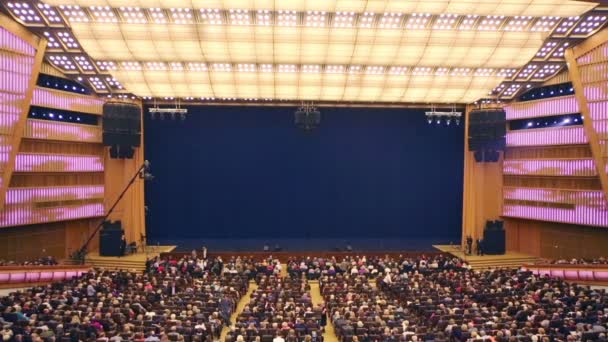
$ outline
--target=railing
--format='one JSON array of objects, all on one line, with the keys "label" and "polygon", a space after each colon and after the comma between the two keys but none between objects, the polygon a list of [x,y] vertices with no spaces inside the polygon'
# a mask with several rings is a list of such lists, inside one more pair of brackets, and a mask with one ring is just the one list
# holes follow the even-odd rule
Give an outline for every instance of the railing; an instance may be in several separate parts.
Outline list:
[{"label": "railing", "polygon": [[514,103],[505,107],[506,116],[507,120],[511,120],[531,118],[567,114],[579,113],[579,107],[574,95],[569,95],[567,96],[559,97]]},{"label": "railing", "polygon": [[568,176],[591,177],[598,175],[593,159],[510,159],[503,162],[503,173],[506,175],[525,175],[548,176]]},{"label": "railing", "polygon": [[25,127],[24,138],[47,140],[98,143],[102,143],[102,130],[100,126],[83,125],[71,123],[57,122],[41,120],[28,119]]},{"label": "railing", "polygon": [[78,266],[62,265],[56,265],[54,266],[0,266],[0,286],[4,287],[8,286],[23,285],[37,283],[49,283],[59,281],[72,279],[74,277],[78,277],[89,271],[91,267],[87,265]]},{"label": "railing", "polygon": [[587,144],[588,143],[583,126],[571,126],[569,127],[561,127],[523,130],[509,131],[506,136],[506,143],[508,147],[533,146],[544,146],[567,145]]},{"label": "railing", "polygon": [[101,156],[71,155],[52,154],[32,153],[21,153],[17,155],[15,166],[15,172],[104,172],[103,160]]},{"label": "railing", "polygon": [[102,115],[103,111],[103,105],[104,101],[90,95],[83,95],[46,88],[36,87],[33,94],[32,103],[33,106],[37,106],[58,109],[78,112],[91,114]]},{"label": "railing", "polygon": [[522,270],[527,270],[537,275],[546,275],[567,280],[576,281],[608,282],[608,265],[581,265],[559,264],[527,264],[522,266]]}]

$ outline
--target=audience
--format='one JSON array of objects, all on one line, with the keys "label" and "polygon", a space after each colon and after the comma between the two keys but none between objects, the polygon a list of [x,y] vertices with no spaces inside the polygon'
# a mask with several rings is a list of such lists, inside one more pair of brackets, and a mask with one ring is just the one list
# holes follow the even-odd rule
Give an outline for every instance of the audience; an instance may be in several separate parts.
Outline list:
[{"label": "audience", "polygon": [[45,266],[58,265],[57,261],[54,257],[50,256],[45,256],[47,257],[41,257],[37,259],[18,262],[16,261],[4,260],[0,260],[0,266]]}]

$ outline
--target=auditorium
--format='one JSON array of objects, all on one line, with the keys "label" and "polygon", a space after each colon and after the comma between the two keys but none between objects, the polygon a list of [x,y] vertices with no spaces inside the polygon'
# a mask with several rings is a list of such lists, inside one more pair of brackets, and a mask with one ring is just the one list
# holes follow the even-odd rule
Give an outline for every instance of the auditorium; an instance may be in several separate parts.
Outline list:
[{"label": "auditorium", "polygon": [[0,0],[0,339],[12,342],[170,342],[539,342],[608,341],[608,1],[596,0]]}]

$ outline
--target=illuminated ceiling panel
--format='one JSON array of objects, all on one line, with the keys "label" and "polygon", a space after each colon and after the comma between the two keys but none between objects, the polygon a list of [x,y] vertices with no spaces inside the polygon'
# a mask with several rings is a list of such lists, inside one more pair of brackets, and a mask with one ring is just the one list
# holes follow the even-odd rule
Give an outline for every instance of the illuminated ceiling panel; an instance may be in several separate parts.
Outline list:
[{"label": "illuminated ceiling panel", "polygon": [[[591,2],[562,0],[387,0],[370,1],[350,0],[213,0],[44,0],[20,0],[1,4],[13,17],[32,30],[51,39],[48,60],[75,79],[88,81],[100,94],[130,93],[147,98],[294,100],[384,102],[473,102],[488,95],[506,98],[514,97],[522,87],[517,85],[543,81],[564,67],[563,51],[601,29],[606,23],[606,15]],[[38,19],[22,17],[24,8],[33,10]]]},{"label": "illuminated ceiling panel", "polygon": [[[449,13],[474,14],[482,16],[494,15],[515,16],[532,16],[537,17],[546,16],[548,12],[553,16],[563,17],[581,14],[592,9],[596,4],[583,1],[561,0],[457,0],[412,0],[408,1],[398,0],[372,1],[344,0],[329,0],[325,1],[313,0],[262,0],[254,1],[232,0],[219,0],[215,1],[203,0],[191,0],[186,2],[195,9],[208,8],[262,10],[272,8],[297,11],[356,12],[371,12],[382,13],[386,12],[403,13],[425,13],[438,14]],[[44,2],[53,5],[77,5],[121,7],[137,7],[178,8],[184,5],[184,0],[48,0]]]}]

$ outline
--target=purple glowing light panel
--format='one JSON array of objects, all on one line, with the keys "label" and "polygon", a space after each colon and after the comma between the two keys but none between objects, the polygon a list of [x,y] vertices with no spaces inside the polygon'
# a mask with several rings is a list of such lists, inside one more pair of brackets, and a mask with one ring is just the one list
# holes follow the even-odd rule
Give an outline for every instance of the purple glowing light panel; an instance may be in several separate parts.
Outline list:
[{"label": "purple glowing light panel", "polygon": [[503,173],[507,175],[526,175],[559,176],[574,176],[589,177],[598,175],[597,174],[593,159],[547,159],[525,160],[521,160],[505,160],[503,163]]},{"label": "purple glowing light panel", "polygon": [[17,155],[15,167],[15,172],[102,172],[104,169],[102,157],[98,156],[59,155],[55,154],[45,154],[21,153]]},{"label": "purple glowing light panel", "polygon": [[81,95],[63,91],[36,87],[34,90],[32,101],[32,105],[36,106],[81,112],[101,115],[103,112],[103,100],[87,95]]},{"label": "purple glowing light panel", "polygon": [[588,142],[583,127],[574,127],[549,128],[543,129],[509,131],[506,136],[506,142],[507,146],[543,146],[562,145],[585,144]]},{"label": "purple glowing light panel", "polygon": [[13,34],[4,28],[0,27],[0,50],[10,51],[30,56],[35,56],[35,48],[25,41],[18,37]]},{"label": "purple glowing light panel", "polygon": [[503,187],[503,196],[505,200],[534,201],[534,202],[551,203],[572,204],[577,205],[596,206],[600,207],[606,204],[602,190],[595,191],[591,190],[569,190],[557,189],[533,188]]},{"label": "purple glowing light panel", "polygon": [[20,225],[41,223],[61,221],[103,216],[104,214],[104,207],[103,203],[88,204],[73,206],[60,207],[42,208],[34,208],[33,206],[25,207],[6,207],[0,214],[0,227],[15,226]]},{"label": "purple glowing light panel", "polygon": [[532,101],[520,102],[505,106],[506,118],[508,120],[522,119],[531,118],[554,115],[577,113],[579,112],[578,103],[573,95]]},{"label": "purple glowing light panel", "polygon": [[6,205],[26,204],[42,202],[48,202],[72,200],[86,200],[103,198],[104,192],[104,185],[94,185],[92,186],[76,186],[54,187],[30,188],[8,188],[6,195]]},{"label": "purple glowing light panel", "polygon": [[72,141],[98,143],[102,143],[102,135],[101,128],[98,126],[81,125],[69,123],[47,121],[41,120],[28,119],[25,129],[25,137],[35,139],[55,140],[64,141]]},{"label": "purple glowing light panel", "polygon": [[605,206],[581,205],[575,205],[574,208],[562,208],[543,206],[512,204],[503,204],[503,216],[528,219],[545,221],[595,226],[608,227],[608,208]]}]

